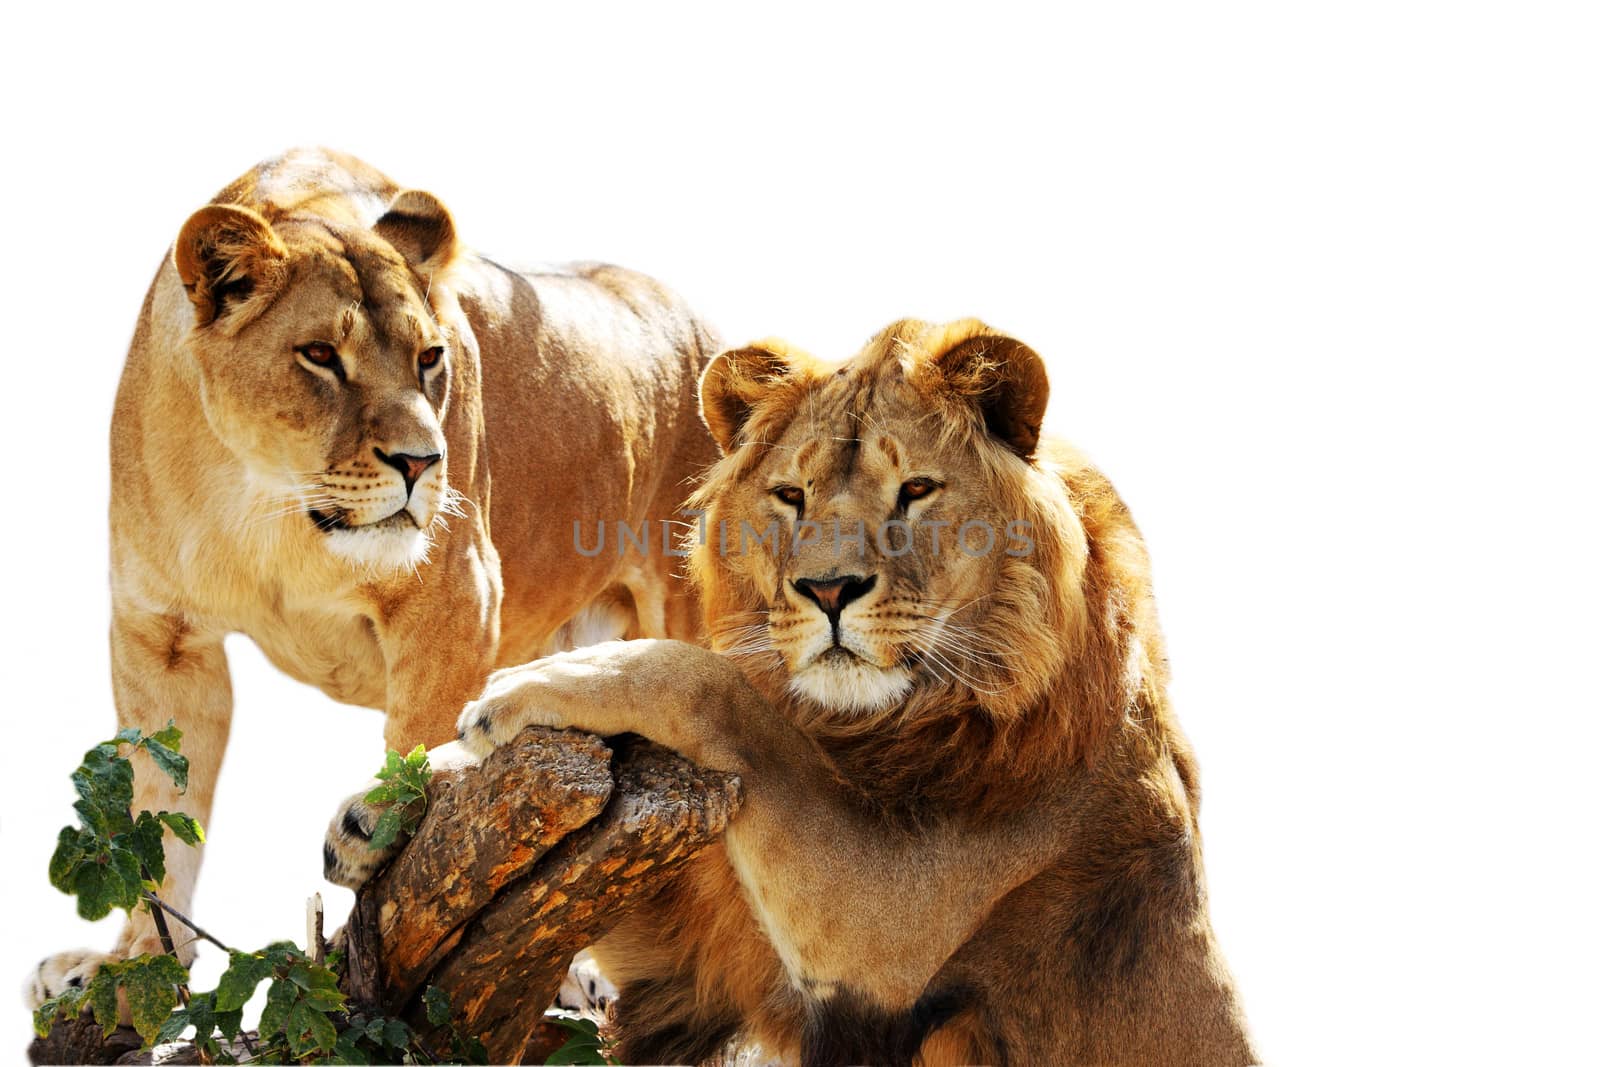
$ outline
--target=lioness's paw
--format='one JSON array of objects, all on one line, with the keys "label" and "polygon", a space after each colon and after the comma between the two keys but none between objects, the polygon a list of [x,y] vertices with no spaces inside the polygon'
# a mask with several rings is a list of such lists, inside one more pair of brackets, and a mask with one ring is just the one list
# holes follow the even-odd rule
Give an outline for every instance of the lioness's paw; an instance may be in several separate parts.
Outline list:
[{"label": "lioness's paw", "polygon": [[492,683],[481,698],[466,704],[457,722],[459,743],[477,757],[485,757],[496,748],[509,742],[527,727],[536,725],[559,728],[567,725],[559,715],[540,707],[538,698],[541,682],[537,669],[526,669],[516,674],[502,677],[498,684]]},{"label": "lioness's paw", "polygon": [[107,954],[84,949],[60,953],[42,960],[24,985],[23,1000],[30,1011],[71,988],[81,988],[87,985],[104,963],[117,958]]},{"label": "lioness's paw", "polygon": [[349,797],[341,803],[328,827],[323,850],[325,878],[332,883],[354,889],[363,885],[400,851],[404,844],[404,834],[400,835],[388,848],[372,849],[371,838],[384,807],[366,802],[365,797],[370,790],[380,784],[375,780],[365,789]]}]

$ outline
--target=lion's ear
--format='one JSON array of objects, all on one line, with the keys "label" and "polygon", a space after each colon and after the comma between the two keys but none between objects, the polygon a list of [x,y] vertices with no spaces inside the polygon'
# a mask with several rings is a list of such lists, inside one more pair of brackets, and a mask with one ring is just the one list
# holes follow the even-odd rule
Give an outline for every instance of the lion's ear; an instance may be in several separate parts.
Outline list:
[{"label": "lion's ear", "polygon": [[1042,358],[1026,344],[974,323],[956,332],[963,338],[931,353],[928,361],[939,371],[941,389],[966,399],[978,408],[988,432],[1025,460],[1032,457],[1038,445],[1050,387]]},{"label": "lion's ear", "polygon": [[721,353],[706,368],[701,377],[699,392],[701,416],[722,452],[726,455],[739,445],[738,439],[756,404],[777,384],[789,376],[793,370],[790,351],[780,342],[763,342]]},{"label": "lion's ear", "polygon": [[399,193],[374,225],[375,232],[394,247],[422,277],[432,279],[446,270],[457,257],[459,246],[452,217],[440,200],[432,194],[418,190],[407,190]]},{"label": "lion's ear", "polygon": [[261,304],[275,293],[286,277],[288,253],[280,238],[262,216],[246,208],[217,204],[201,208],[186,221],[173,247],[173,262],[195,310],[198,325],[206,326],[240,304]]}]

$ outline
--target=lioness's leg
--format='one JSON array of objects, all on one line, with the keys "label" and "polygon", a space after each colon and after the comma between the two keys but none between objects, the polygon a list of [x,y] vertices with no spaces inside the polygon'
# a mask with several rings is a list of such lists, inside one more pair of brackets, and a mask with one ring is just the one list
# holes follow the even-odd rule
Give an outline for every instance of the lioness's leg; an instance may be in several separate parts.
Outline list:
[{"label": "lioness's leg", "polygon": [[[231,687],[221,634],[202,630],[181,616],[144,612],[114,605],[111,635],[113,690],[119,728],[136,727],[151,734],[173,721],[182,731],[182,751],[189,761],[188,789],[180,795],[170,778],[140,753],[136,755],[133,811],[182,811],[207,824],[231,721]],[[96,953],[70,952],[46,960],[37,971],[26,998],[36,1003],[59,993],[64,986],[87,981],[106,957]],[[203,846],[188,846],[167,837],[166,878],[160,888],[161,898],[178,910],[189,915]],[[164,951],[149,913],[141,907],[123,927],[111,957],[120,958]],[[187,964],[195,956],[191,933],[177,922],[168,923],[181,959]]]}]

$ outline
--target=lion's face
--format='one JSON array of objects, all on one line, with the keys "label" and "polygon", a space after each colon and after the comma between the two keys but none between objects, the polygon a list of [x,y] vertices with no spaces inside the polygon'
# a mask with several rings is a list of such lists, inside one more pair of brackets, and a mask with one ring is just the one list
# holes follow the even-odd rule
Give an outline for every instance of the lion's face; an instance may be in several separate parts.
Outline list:
[{"label": "lion's face", "polygon": [[708,423],[728,453],[700,495],[709,513],[705,544],[697,548],[699,572],[743,591],[740,614],[727,616],[715,637],[722,651],[775,653],[794,694],[836,711],[873,712],[895,704],[921,683],[962,684],[981,694],[1009,682],[1009,650],[997,636],[995,591],[1029,583],[1035,568],[1032,511],[1023,504],[1047,388],[1037,355],[970,322],[939,330],[911,323],[894,327],[843,367],[823,367],[779,345],[728,352],[706,370],[701,399]]},{"label": "lion's face", "polygon": [[452,507],[442,418],[449,396],[456,335],[429,299],[432,281],[452,253],[453,235],[442,206],[426,194],[404,193],[373,229],[294,217],[271,226],[259,216],[235,207],[212,206],[191,217],[175,247],[175,260],[198,313],[189,348],[197,362],[203,406],[210,426],[250,474],[264,521],[304,522],[320,532],[329,550],[356,563],[383,569],[412,566],[426,558],[430,528]]}]

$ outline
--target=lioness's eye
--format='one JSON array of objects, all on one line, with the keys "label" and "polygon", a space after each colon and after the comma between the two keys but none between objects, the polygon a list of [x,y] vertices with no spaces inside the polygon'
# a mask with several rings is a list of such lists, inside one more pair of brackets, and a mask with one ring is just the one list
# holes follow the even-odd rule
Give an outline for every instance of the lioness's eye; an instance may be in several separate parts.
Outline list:
[{"label": "lioness's eye", "polygon": [[782,485],[772,489],[772,494],[780,500],[798,510],[803,507],[805,496],[804,492],[800,487],[786,485]]},{"label": "lioness's eye", "polygon": [[418,358],[419,366],[424,369],[431,368],[439,363],[444,351],[442,346],[433,346],[423,351]]},{"label": "lioness's eye", "polygon": [[930,478],[918,477],[909,480],[903,483],[899,490],[898,501],[900,508],[904,509],[909,502],[926,497],[942,486],[938,482]]},{"label": "lioness's eye", "polygon": [[316,342],[299,347],[296,352],[309,363],[315,366],[329,369],[342,379],[343,375],[343,369],[336,350],[332,345],[324,342]]}]

